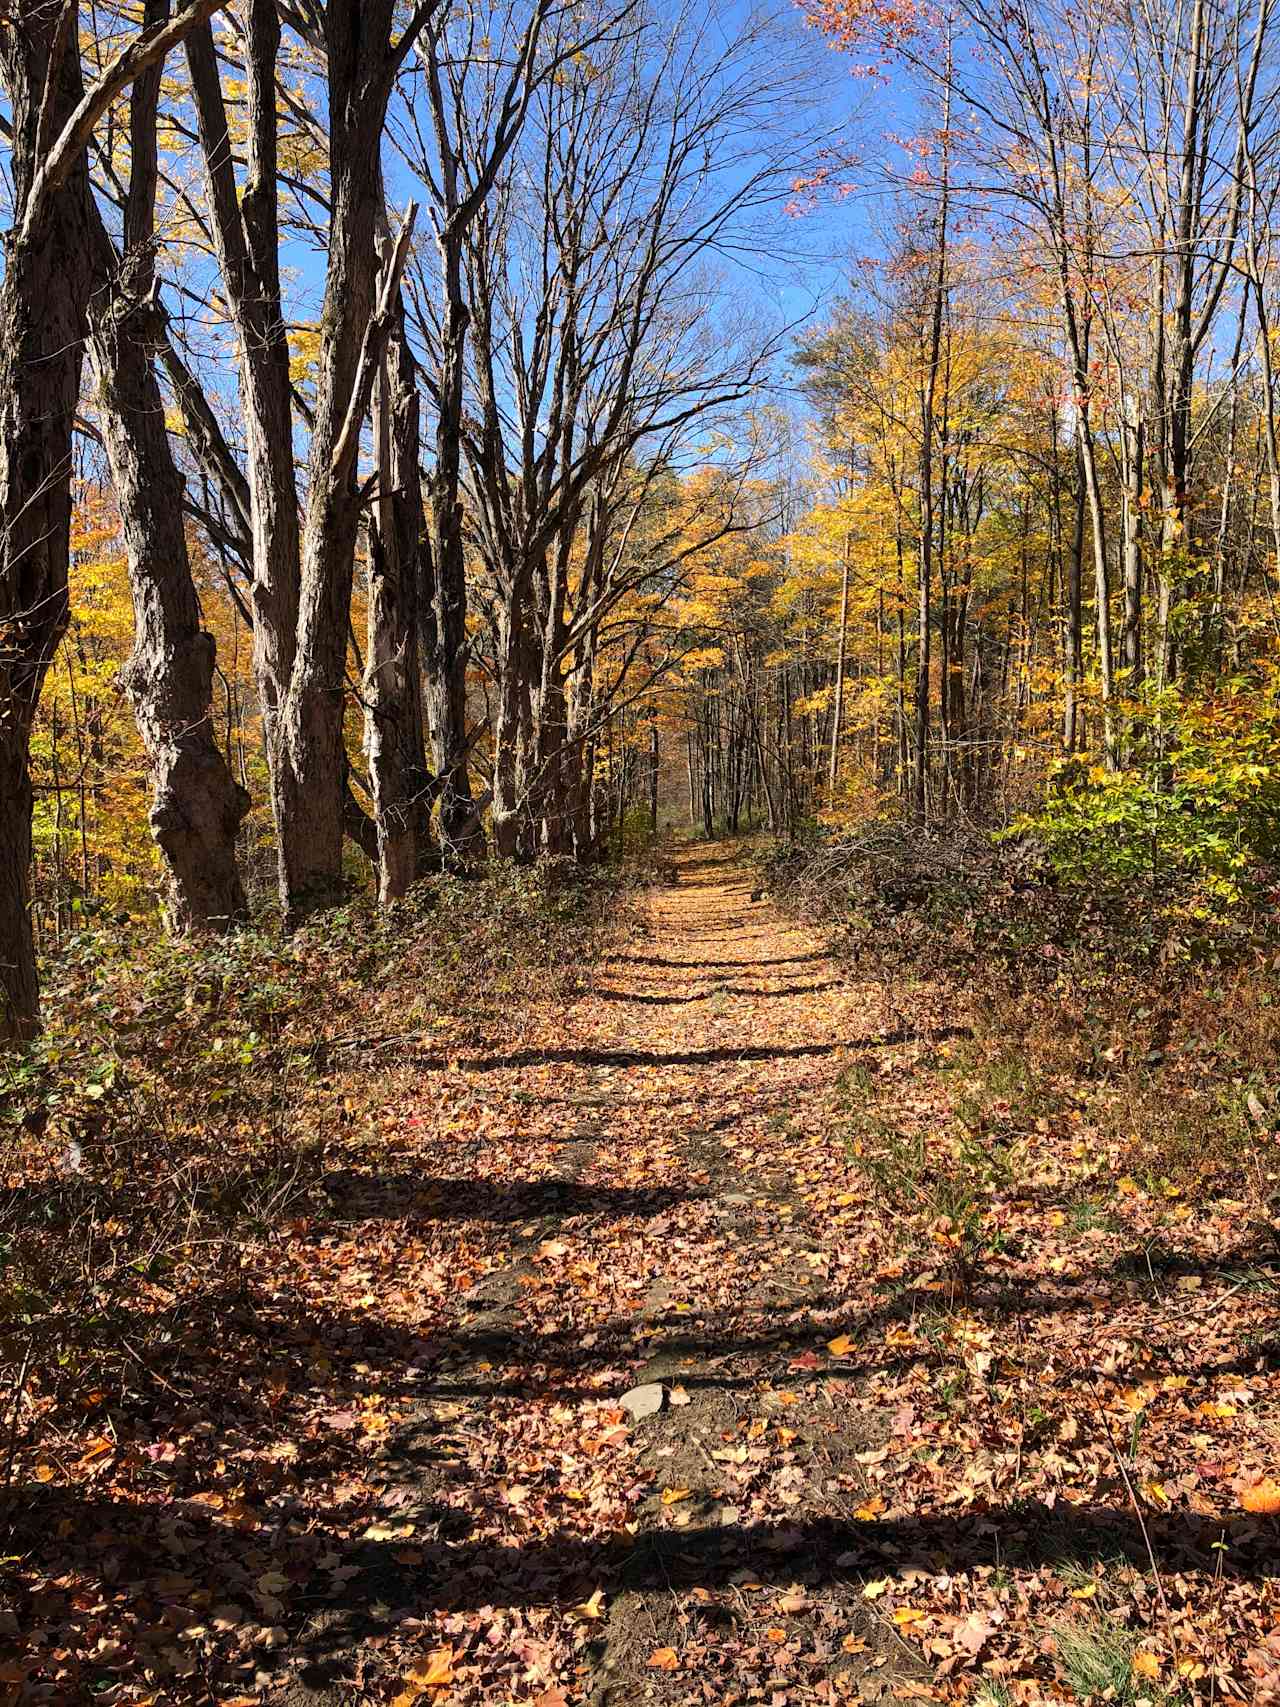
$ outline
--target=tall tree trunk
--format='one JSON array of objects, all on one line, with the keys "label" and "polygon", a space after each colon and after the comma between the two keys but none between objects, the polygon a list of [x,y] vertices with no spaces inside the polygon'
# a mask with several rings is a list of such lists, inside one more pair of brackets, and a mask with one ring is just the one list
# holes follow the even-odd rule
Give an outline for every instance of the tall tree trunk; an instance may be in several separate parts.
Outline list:
[{"label": "tall tree trunk", "polygon": [[651,834],[656,835],[658,828],[658,813],[660,758],[660,739],[656,715],[651,708],[650,715],[649,817]]},{"label": "tall tree trunk", "polygon": [[383,244],[379,277],[378,224],[382,209],[381,142],[394,67],[390,46],[393,0],[331,0],[325,9],[330,155],[330,218],[326,280],[304,520],[297,646],[282,721],[280,764],[283,815],[280,827],[286,917],[296,919],[339,898],[342,887],[345,683],[350,606],[361,497],[358,470],[359,439],[380,354],[391,330],[412,222],[410,214],[396,241]]},{"label": "tall tree trunk", "polygon": [[842,560],[841,591],[834,698],[828,771],[828,794],[833,801],[837,782],[839,763],[839,748],[842,729],[851,563],[851,534],[846,530]]},{"label": "tall tree trunk", "polygon": [[49,138],[60,134],[82,95],[77,9],[18,0],[0,30],[0,69],[12,116],[12,177],[14,217],[0,290],[0,1041],[29,1038],[38,1027],[38,986],[29,902],[32,794],[29,770],[30,735],[45,675],[67,624],[71,505],[71,439],[79,392],[91,271],[87,229],[89,188],[83,152],[30,225],[22,217]]},{"label": "tall tree trunk", "polygon": [[38,992],[29,898],[32,794],[29,771],[30,734],[44,677],[67,623],[71,508],[71,439],[80,386],[92,270],[89,184],[85,151],[94,124],[117,94],[215,9],[213,0],[196,0],[172,27],[144,30],[85,92],[81,69],[78,5],[13,0],[0,31],[0,75],[10,110],[12,221],[0,298],[0,1041],[29,1037],[38,1027]]},{"label": "tall tree trunk", "polygon": [[280,718],[295,657],[300,581],[300,530],[294,458],[292,389],[279,266],[277,64],[282,26],[274,0],[250,0],[245,11],[244,48],[247,124],[247,165],[242,193],[236,181],[233,152],[213,36],[207,24],[190,32],[186,49],[208,189],[210,221],[236,341],[245,440],[251,549],[253,666],[263,722],[263,735],[276,836],[281,900],[285,898],[283,856],[286,805],[281,792]]},{"label": "tall tree trunk", "polygon": [[1207,0],[1193,0],[1183,102],[1177,200],[1174,220],[1174,299],[1172,315],[1168,316],[1170,393],[1166,406],[1168,455],[1164,471],[1161,608],[1162,612],[1160,674],[1162,681],[1170,676],[1170,638],[1168,626],[1170,555],[1184,541],[1188,484],[1193,369],[1196,343],[1193,322],[1193,306],[1197,275],[1202,270],[1200,220],[1204,170],[1201,135],[1209,89],[1204,72],[1208,29]]},{"label": "tall tree trunk", "polygon": [[1064,707],[1064,747],[1068,754],[1075,752],[1080,743],[1080,716],[1079,695],[1083,680],[1083,557],[1087,502],[1082,448],[1078,432],[1074,440],[1075,477],[1073,486],[1072,531],[1067,563],[1066,610],[1066,657]]},{"label": "tall tree trunk", "polygon": [[494,851],[502,858],[514,858],[519,854],[524,771],[522,690],[527,653],[523,631],[527,620],[523,587],[519,578],[500,618],[498,644],[498,704],[494,730],[492,824]]},{"label": "tall tree trunk", "polygon": [[[949,197],[949,128],[951,85],[948,77],[944,95],[943,132],[943,169],[936,230],[933,276],[928,304],[928,325],[920,403],[920,457],[919,461],[920,513],[918,574],[918,648],[916,694],[916,748],[913,787],[915,815],[923,823],[927,816],[931,602],[934,542],[934,512],[933,465],[937,387],[941,357],[947,285],[947,252]],[[950,59],[950,41],[948,37],[948,63]]]},{"label": "tall tree trunk", "polygon": [[435,466],[431,476],[432,546],[430,593],[432,614],[424,656],[433,762],[440,784],[440,836],[445,853],[477,852],[481,839],[478,815],[473,806],[467,755],[466,708],[466,597],[463,511],[460,483],[465,337],[470,318],[461,287],[460,237],[450,230],[441,240],[446,297],[436,411]]},{"label": "tall tree trunk", "polygon": [[1108,768],[1114,768],[1116,760],[1113,702],[1112,640],[1104,513],[1094,445],[1086,414],[1082,412],[1079,430],[1093,539],[1096,611],[1102,703],[1104,760]]},{"label": "tall tree trunk", "polygon": [[[152,774],[151,823],[168,875],[167,921],[174,932],[228,925],[246,915],[246,903],[236,859],[235,836],[250,803],[247,793],[233,779],[217,740],[211,701],[216,642],[202,627],[185,534],[182,478],[174,461],[153,354],[166,337],[164,318],[154,300],[154,221],[157,168],[156,119],[163,67],[159,61],[135,80],[130,101],[130,175],[124,217],[125,256],[118,257],[92,200],[88,209],[96,276],[89,312],[89,343],[115,496],[121,513],[134,613],[135,645],[121,678],[133,708]],[[148,0],[146,24],[155,27],[169,18],[169,0]]]},{"label": "tall tree trunk", "polygon": [[134,651],[120,678],[128,695],[150,767],[153,793],[150,820],[168,875],[167,921],[174,932],[229,924],[244,917],[247,905],[236,861],[235,838],[250,798],[230,774],[216,736],[211,703],[216,642],[204,628],[190,568],[184,527],[183,482],[173,460],[150,350],[163,325],[149,302],[150,280],[136,280],[127,259],[121,272],[103,284],[90,303],[90,347],[108,456],[121,517],[134,610]]},{"label": "tall tree trunk", "polygon": [[1143,669],[1142,642],[1142,603],[1143,581],[1142,538],[1143,449],[1144,439],[1143,424],[1137,413],[1136,399],[1127,391],[1122,403],[1121,438],[1122,501],[1122,577],[1124,592],[1124,616],[1121,643],[1121,662],[1128,675],[1127,687],[1131,693],[1141,684]]},{"label": "tall tree trunk", "polygon": [[384,905],[403,895],[416,874],[429,818],[429,793],[424,750],[419,638],[419,552],[424,523],[419,466],[419,401],[416,366],[406,337],[402,302],[397,292],[391,329],[379,368],[374,404],[374,432],[378,469],[377,507],[370,538],[366,673],[363,685],[365,720],[364,742],[376,826],[379,901]]},{"label": "tall tree trunk", "polygon": [[573,776],[570,804],[573,853],[577,860],[584,860],[594,851],[595,839],[593,804],[596,741],[592,732],[596,714],[595,699],[595,663],[597,635],[593,624],[577,643],[569,688],[569,738],[578,757]]}]

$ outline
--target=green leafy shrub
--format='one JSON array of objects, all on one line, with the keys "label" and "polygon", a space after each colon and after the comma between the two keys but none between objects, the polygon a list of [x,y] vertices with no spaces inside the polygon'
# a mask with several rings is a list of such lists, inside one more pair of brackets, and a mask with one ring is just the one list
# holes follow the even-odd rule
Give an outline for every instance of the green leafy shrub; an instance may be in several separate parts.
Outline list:
[{"label": "green leafy shrub", "polygon": [[1114,772],[1070,758],[1056,766],[1043,808],[1017,820],[1006,834],[1034,836],[1060,878],[1074,882],[1188,879],[1201,888],[1205,907],[1235,906],[1274,877],[1273,865],[1280,853],[1280,680],[1273,671],[1259,677],[1236,677],[1211,696],[1199,697],[1176,686],[1151,694],[1125,712],[1130,763]]}]

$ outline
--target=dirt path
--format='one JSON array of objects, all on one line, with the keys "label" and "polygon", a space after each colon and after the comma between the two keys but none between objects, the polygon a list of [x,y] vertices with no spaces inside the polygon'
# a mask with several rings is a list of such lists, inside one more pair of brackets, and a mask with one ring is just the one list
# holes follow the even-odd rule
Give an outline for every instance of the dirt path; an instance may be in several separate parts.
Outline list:
[{"label": "dirt path", "polygon": [[[690,848],[575,1002],[534,1012],[517,1044],[403,1063],[373,1138],[334,1187],[337,1222],[319,1221],[298,1244],[298,1285],[325,1303],[305,1316],[310,1446],[297,1469],[309,1529],[274,1554],[316,1605],[272,1689],[292,1706],[380,1701],[408,1707],[808,1704],[916,1699],[1020,1707],[1048,1700],[1209,1701],[1160,1681],[1225,1669],[1218,1702],[1277,1699],[1234,1681],[1271,1666],[1272,1519],[1238,1508],[1240,1480],[1263,1476],[1280,1422],[1268,1395],[1271,1271],[1241,1240],[1241,1202],[1201,1215],[1126,1176],[1078,1112],[1000,1037],[971,1038],[958,989],[836,965],[817,938],[753,895],[731,851]],[[350,1444],[323,1485],[325,1430],[356,1431],[357,1473]],[[1206,1312],[1230,1304],[1240,1319],[1205,1359]],[[965,1215],[984,1233],[960,1256]],[[1185,1657],[1196,1628],[1205,1659]]]},{"label": "dirt path", "polygon": [[[862,1593],[876,1554],[849,1549],[850,1516],[868,1497],[867,1471],[887,1414],[847,1384],[826,1346],[848,1323],[839,1271],[804,1194],[813,1138],[838,1122],[844,1069],[899,1034],[837,971],[812,935],[783,921],[726,853],[706,846],[680,856],[675,881],[651,893],[644,923],[601,969],[589,994],[510,1056],[457,1060],[470,1115],[422,1145],[437,1190],[450,1194],[450,1237],[487,1271],[457,1299],[452,1321],[418,1358],[422,1400],[379,1452],[382,1513],[356,1557],[359,1576],[311,1622],[296,1700],[379,1698],[378,1679],[403,1664],[410,1698],[537,1702],[877,1700],[920,1671],[909,1647]],[[482,1110],[521,1110],[517,1130],[498,1134]]]}]

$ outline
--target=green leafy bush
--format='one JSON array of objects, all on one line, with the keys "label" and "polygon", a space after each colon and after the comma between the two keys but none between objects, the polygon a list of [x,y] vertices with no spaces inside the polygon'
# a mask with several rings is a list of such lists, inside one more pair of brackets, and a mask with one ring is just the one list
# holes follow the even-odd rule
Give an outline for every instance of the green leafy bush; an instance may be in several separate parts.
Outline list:
[{"label": "green leafy bush", "polygon": [[1270,670],[1263,676],[1234,678],[1212,696],[1200,697],[1173,687],[1147,697],[1126,716],[1129,764],[1114,772],[1070,758],[1055,768],[1043,808],[1016,821],[1006,835],[1033,835],[1061,879],[1073,882],[1185,879],[1200,887],[1205,909],[1239,904],[1274,876],[1270,869],[1280,854],[1280,678]]}]

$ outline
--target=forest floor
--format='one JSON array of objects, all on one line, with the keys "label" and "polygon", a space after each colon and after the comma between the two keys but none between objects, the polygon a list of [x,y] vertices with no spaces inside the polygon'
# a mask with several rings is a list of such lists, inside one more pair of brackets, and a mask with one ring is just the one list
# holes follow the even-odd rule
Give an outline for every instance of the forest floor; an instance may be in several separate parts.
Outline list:
[{"label": "forest floor", "polygon": [[[977,1187],[1001,1234],[961,1252],[963,1215],[896,1215],[856,1162],[872,1109],[890,1108],[923,1203],[949,1165],[932,1141],[963,1108],[1017,1100],[1019,1086],[985,1077],[960,992],[920,985],[909,996],[830,957],[820,938],[758,899],[731,850],[683,850],[571,1004],[537,1006],[516,1048],[410,1055],[367,1087],[371,1107],[323,1178],[328,1210],[291,1219],[221,1321],[238,1373],[196,1405],[175,1368],[167,1407],[108,1494],[100,1479],[127,1454],[120,1439],[75,1442],[80,1508],[32,1493],[11,1546],[34,1584],[21,1624],[26,1656],[0,1673],[14,1700],[453,1704],[802,1703],[909,1700],[1265,1703],[1280,1700],[1280,1467],[1274,1264],[1249,1248],[1240,1201],[1198,1206],[1111,1168],[1076,1108],[1045,1105],[1014,1168],[996,1144]],[[74,1688],[32,1657],[30,1617],[45,1617],[44,1643],[80,1653]],[[0,1636],[19,1637],[19,1619],[0,1610]]]}]

